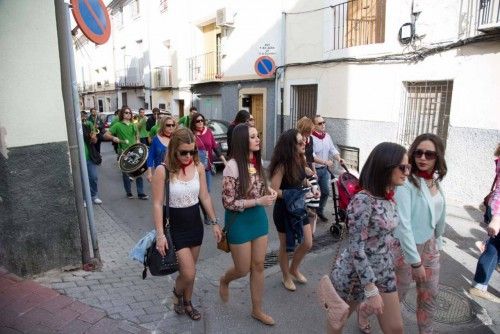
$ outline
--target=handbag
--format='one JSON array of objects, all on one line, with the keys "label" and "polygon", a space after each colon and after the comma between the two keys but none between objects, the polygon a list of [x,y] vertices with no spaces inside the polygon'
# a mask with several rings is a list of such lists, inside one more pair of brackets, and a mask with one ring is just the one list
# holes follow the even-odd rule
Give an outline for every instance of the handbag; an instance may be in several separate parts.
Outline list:
[{"label": "handbag", "polygon": [[[236,218],[232,218],[229,222],[226,223],[222,231],[222,234],[221,239],[217,244],[217,248],[227,253],[230,252],[230,247],[227,238],[227,233],[229,230],[229,226],[233,223]],[[236,213],[235,213],[231,216],[235,216],[238,214]]]},{"label": "handbag", "polygon": [[164,232],[168,247],[166,255],[162,256],[156,248],[156,239],[148,249],[145,255],[144,264],[144,269],[142,275],[144,280],[147,276],[147,269],[149,269],[150,274],[154,276],[162,276],[169,275],[178,271],[179,267],[178,261],[170,230],[169,217],[169,172],[165,165],[164,165],[166,173],[165,182],[165,196],[166,204],[164,207],[163,217],[164,225]]},{"label": "handbag", "polygon": [[493,195],[497,179],[497,175],[496,174],[492,185],[490,189],[490,192],[484,197],[483,202],[483,203],[486,209],[488,207],[490,200]]},{"label": "handbag", "polygon": [[324,275],[321,279],[317,288],[317,293],[320,304],[324,307],[327,316],[327,320],[330,326],[335,330],[340,330],[345,324],[348,318],[349,314],[349,307],[347,303],[339,296],[334,287],[328,275]]}]

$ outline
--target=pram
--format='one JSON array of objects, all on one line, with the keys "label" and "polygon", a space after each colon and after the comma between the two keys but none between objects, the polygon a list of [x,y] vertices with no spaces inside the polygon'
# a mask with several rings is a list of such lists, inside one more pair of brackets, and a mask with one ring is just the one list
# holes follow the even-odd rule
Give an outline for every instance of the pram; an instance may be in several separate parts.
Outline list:
[{"label": "pram", "polygon": [[331,172],[332,179],[331,179],[333,203],[334,205],[334,211],[335,221],[330,228],[330,231],[334,238],[338,240],[342,239],[347,234],[347,217],[346,213],[347,207],[351,199],[359,190],[359,181],[357,177],[351,173],[349,171],[345,164],[341,164],[345,172],[341,173],[336,179]]}]

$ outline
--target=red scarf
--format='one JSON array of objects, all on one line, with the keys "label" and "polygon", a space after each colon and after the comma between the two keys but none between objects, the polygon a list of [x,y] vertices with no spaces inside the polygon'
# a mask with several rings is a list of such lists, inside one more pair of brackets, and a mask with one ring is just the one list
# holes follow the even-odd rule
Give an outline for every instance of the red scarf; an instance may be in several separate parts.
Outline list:
[{"label": "red scarf", "polygon": [[258,166],[257,165],[256,157],[254,155],[253,157],[249,159],[249,162],[257,169]]},{"label": "red scarf", "polygon": [[172,134],[166,135],[168,134],[163,134],[163,136],[167,138],[171,138]]},{"label": "red scarf", "polygon": [[193,159],[191,159],[185,164],[180,161],[181,160],[177,158],[178,161],[181,167],[183,174],[186,175],[185,169],[190,165],[193,163]]},{"label": "red scarf", "polygon": [[420,171],[420,169],[417,173],[418,176],[424,178],[425,180],[429,180],[433,179],[434,173],[434,171],[430,172],[424,171]]},{"label": "red scarf", "polygon": [[312,136],[313,135],[316,137],[321,140],[325,138],[326,134],[326,132],[319,132],[315,130],[312,132]]},{"label": "red scarf", "polygon": [[395,202],[394,197],[395,193],[394,190],[392,190],[387,192],[386,191],[385,198],[385,199],[390,201]]}]

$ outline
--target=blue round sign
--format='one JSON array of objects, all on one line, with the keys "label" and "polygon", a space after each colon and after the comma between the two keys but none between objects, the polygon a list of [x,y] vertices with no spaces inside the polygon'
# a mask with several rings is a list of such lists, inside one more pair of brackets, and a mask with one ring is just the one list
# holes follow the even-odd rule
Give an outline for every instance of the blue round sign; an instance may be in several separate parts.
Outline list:
[{"label": "blue round sign", "polygon": [[271,57],[267,56],[260,56],[256,61],[254,66],[256,74],[258,75],[265,78],[272,77],[274,74],[276,67],[274,61]]},{"label": "blue round sign", "polygon": [[111,31],[111,27],[109,15],[107,9],[102,0],[71,0],[72,9],[75,20],[85,36],[90,40],[97,44],[104,44],[109,39]]}]

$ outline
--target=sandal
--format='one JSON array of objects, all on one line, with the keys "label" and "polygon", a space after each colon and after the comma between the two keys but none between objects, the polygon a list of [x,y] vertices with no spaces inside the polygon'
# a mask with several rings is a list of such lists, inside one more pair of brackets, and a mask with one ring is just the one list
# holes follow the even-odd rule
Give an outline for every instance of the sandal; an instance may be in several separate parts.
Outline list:
[{"label": "sandal", "polygon": [[370,334],[371,332],[371,326],[369,320],[369,315],[364,312],[362,308],[363,307],[358,307],[357,312],[357,323],[359,331],[364,334]]},{"label": "sandal", "polygon": [[201,315],[199,311],[193,307],[192,302],[190,301],[184,301],[184,308],[185,314],[187,314],[191,319],[196,321],[201,319]]},{"label": "sandal", "polygon": [[174,286],[173,292],[174,298],[175,296],[176,302],[174,299],[173,307],[175,312],[180,315],[185,313],[185,309],[184,304],[185,306],[183,299],[183,295],[176,292],[175,288]]}]

